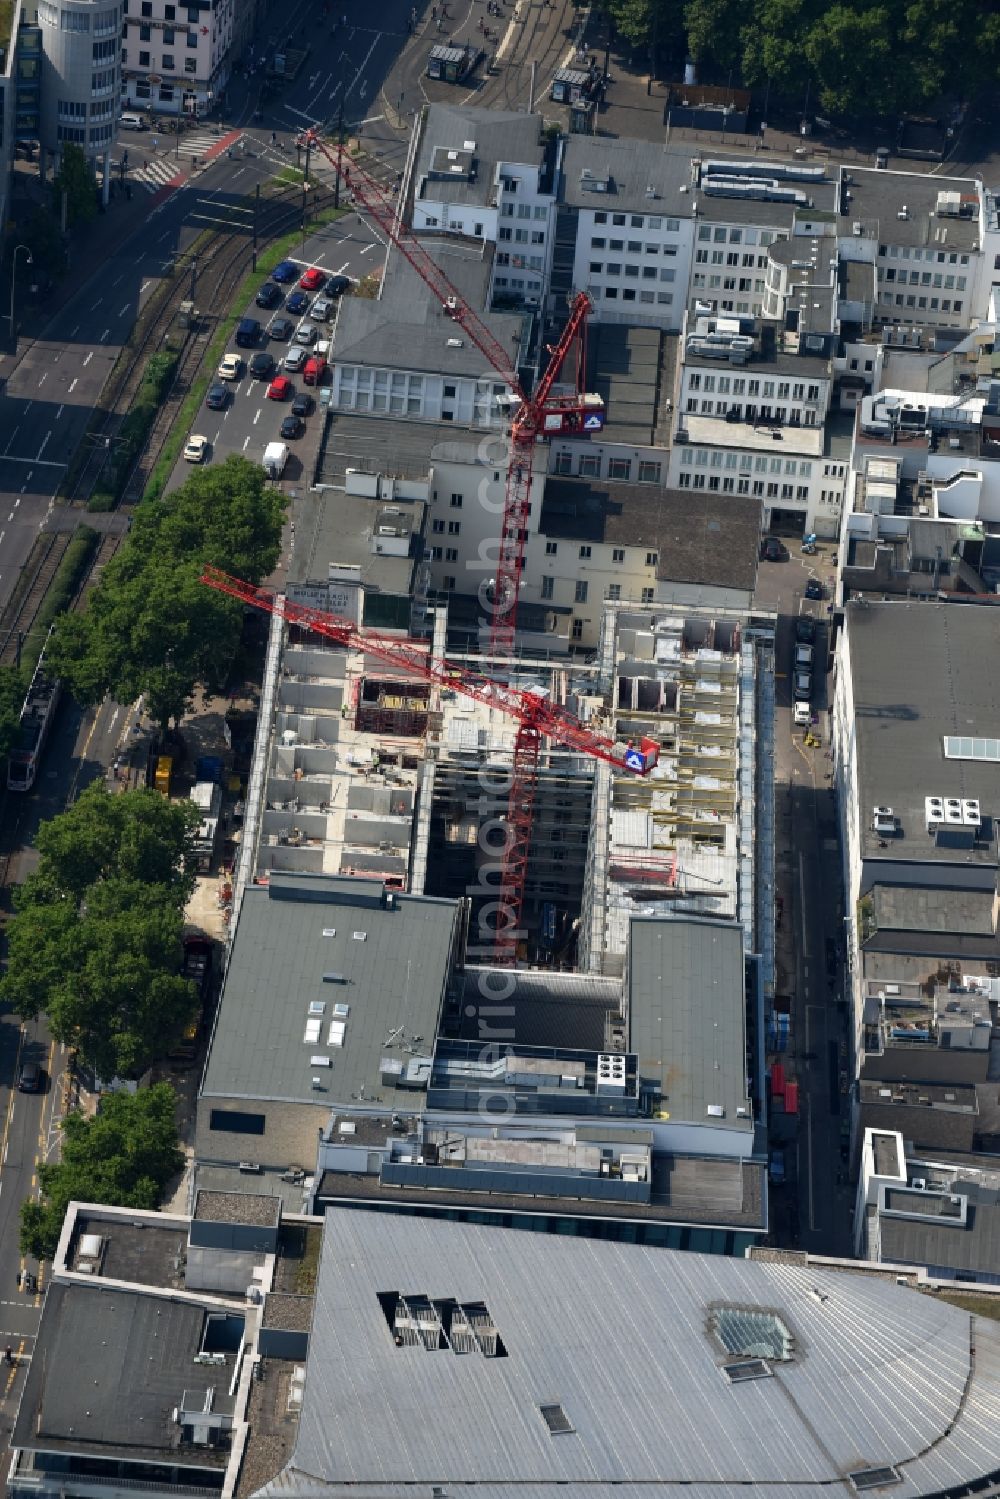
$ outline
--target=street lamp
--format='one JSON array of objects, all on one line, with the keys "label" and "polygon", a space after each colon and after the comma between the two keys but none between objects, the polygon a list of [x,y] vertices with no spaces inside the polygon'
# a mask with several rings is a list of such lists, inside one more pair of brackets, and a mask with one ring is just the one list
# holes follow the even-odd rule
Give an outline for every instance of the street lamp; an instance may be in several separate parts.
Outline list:
[{"label": "street lamp", "polygon": [[22,244],[17,244],[13,250],[12,261],[10,307],[9,320],[11,342],[15,340],[14,321],[14,304],[16,269],[16,258],[18,253],[23,251],[27,258],[27,265],[33,264],[33,258],[29,248]]}]

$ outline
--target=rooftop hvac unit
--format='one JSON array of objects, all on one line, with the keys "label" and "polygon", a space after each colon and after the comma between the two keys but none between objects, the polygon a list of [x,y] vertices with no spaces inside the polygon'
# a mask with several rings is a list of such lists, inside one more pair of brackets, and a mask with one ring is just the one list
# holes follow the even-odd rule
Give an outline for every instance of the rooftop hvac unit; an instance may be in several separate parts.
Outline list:
[{"label": "rooftop hvac unit", "polygon": [[893,808],[886,806],[875,806],[873,810],[873,822],[874,830],[879,833],[893,833],[896,829],[896,819]]},{"label": "rooftop hvac unit", "polygon": [[263,1169],[261,1164],[253,1161],[241,1161],[238,1168],[240,1173],[245,1174],[261,1174]]},{"label": "rooftop hvac unit", "polygon": [[909,1184],[912,1190],[924,1191],[927,1190],[927,1184],[926,1179],[919,1178],[914,1180]]},{"label": "rooftop hvac unit", "polygon": [[980,803],[978,799],[962,799],[962,805],[963,823],[968,826],[977,827],[981,826],[981,818]]},{"label": "rooftop hvac unit", "polygon": [[626,1067],[625,1058],[622,1054],[606,1053],[597,1055],[597,1092],[624,1092],[626,1085]]},{"label": "rooftop hvac unit", "polygon": [[945,801],[945,823],[951,825],[959,825],[963,823],[962,803],[960,799],[956,798],[947,798]]},{"label": "rooftop hvac unit", "polygon": [[925,800],[925,821],[928,832],[932,830],[945,821],[944,800],[936,796],[927,796]]}]

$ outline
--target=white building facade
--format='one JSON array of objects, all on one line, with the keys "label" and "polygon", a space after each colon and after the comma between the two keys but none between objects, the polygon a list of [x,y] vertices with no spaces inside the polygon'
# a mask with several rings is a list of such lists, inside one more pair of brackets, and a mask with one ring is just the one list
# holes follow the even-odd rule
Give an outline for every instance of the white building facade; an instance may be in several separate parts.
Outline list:
[{"label": "white building facade", "polygon": [[[65,144],[78,145],[93,165],[106,165],[114,142],[121,95],[120,39],[123,13],[121,3],[103,3],[99,0],[39,0],[38,17],[42,39],[42,83],[40,95],[40,140],[43,156],[58,159]],[[110,179],[105,171],[105,190]]]},{"label": "white building facade", "polygon": [[236,0],[192,0],[188,3],[169,3],[165,0],[125,0],[126,12],[121,44],[123,95],[129,107],[173,115],[206,116],[219,101],[228,81],[233,43]]}]

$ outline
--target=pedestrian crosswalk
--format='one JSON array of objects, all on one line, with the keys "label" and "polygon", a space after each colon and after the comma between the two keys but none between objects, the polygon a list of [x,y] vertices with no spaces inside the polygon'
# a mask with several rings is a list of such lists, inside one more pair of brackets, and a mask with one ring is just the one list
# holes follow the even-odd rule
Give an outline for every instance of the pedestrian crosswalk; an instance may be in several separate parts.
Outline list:
[{"label": "pedestrian crosswalk", "polygon": [[180,156],[191,158],[201,158],[214,148],[218,147],[222,138],[218,132],[214,131],[185,133],[181,137],[178,151]]},{"label": "pedestrian crosswalk", "polygon": [[173,157],[166,159],[152,158],[144,165],[131,173],[130,180],[150,193],[155,193],[175,178],[179,171],[178,163]]}]

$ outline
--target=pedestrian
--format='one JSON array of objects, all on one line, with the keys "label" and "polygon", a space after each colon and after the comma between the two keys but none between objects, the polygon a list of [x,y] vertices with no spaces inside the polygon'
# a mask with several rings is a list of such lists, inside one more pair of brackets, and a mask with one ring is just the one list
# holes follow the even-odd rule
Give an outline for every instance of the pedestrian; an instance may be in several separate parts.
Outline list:
[{"label": "pedestrian", "polygon": [[152,140],[152,147],[154,151],[158,149],[158,139],[155,135]]}]

